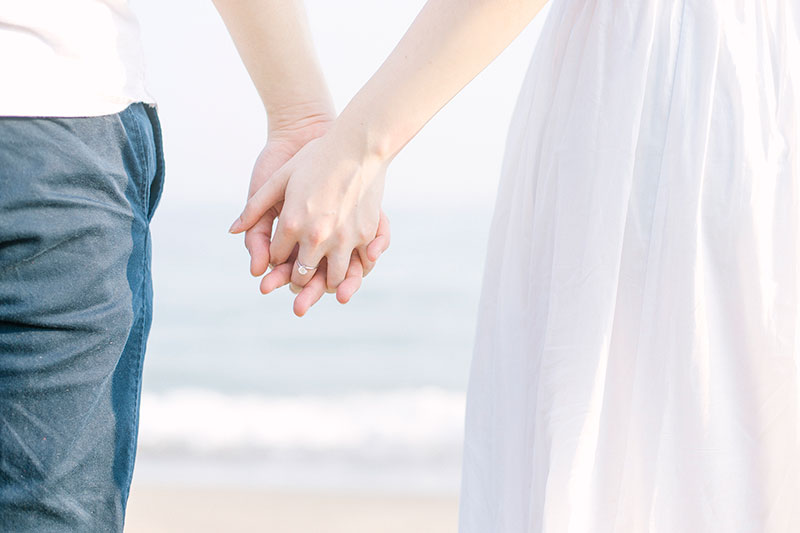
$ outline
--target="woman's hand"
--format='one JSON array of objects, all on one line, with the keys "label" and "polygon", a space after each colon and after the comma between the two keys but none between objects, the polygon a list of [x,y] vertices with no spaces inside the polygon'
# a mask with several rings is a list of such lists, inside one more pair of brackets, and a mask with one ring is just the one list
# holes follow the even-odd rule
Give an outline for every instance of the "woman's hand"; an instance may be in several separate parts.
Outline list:
[{"label": "woman's hand", "polygon": [[[362,260],[358,253],[353,251],[345,280],[336,288],[336,299],[343,304],[347,303],[354,294],[360,287],[362,280],[374,266],[378,258],[388,247],[390,243],[390,231],[388,218],[382,211],[376,237],[367,247],[368,260]],[[311,306],[317,302],[327,290],[326,280],[327,276],[327,263],[323,261],[309,282],[302,288],[291,288],[298,295],[294,302],[294,313],[298,316],[303,316]],[[290,256],[290,260],[276,267],[263,278],[260,288],[263,294],[267,294],[290,282],[296,256],[296,252]]]},{"label": "woman's hand", "polygon": [[376,238],[380,217],[380,206],[388,160],[359,147],[364,145],[331,132],[309,142],[301,149],[251,196],[241,216],[230,228],[233,233],[249,230],[266,218],[272,220],[282,199],[276,232],[269,246],[269,259],[272,264],[284,263],[296,254],[290,281],[298,287],[304,287],[321,268],[324,259],[327,290],[336,290],[346,277],[354,251],[363,260],[371,260],[376,255],[368,253],[368,245]]},{"label": "woman's hand", "polygon": [[[251,177],[248,195],[249,200],[273,175],[280,168],[296,154],[308,142],[323,135],[329,130],[334,118],[332,111],[328,111],[327,106],[320,104],[293,110],[281,117],[274,118],[271,122],[267,142],[256,160]],[[281,211],[282,203],[278,202],[265,212],[253,226],[246,231],[244,241],[251,258],[250,269],[252,276],[260,276],[265,273],[270,263],[270,242],[274,220]]]}]

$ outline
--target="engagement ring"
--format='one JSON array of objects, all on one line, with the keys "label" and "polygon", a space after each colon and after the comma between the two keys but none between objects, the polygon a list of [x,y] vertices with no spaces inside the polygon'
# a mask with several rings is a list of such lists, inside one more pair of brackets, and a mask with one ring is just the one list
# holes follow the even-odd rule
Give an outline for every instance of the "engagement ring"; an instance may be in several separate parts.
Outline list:
[{"label": "engagement ring", "polygon": [[317,269],[319,267],[317,266],[311,266],[305,265],[298,260],[296,261],[297,265],[297,269],[299,274],[301,275],[305,275],[309,272]]}]

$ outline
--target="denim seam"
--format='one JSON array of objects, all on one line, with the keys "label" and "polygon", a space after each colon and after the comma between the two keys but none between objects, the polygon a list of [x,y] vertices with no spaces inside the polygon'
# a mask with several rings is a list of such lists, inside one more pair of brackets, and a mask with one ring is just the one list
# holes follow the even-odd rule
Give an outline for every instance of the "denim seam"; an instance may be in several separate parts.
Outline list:
[{"label": "denim seam", "polygon": [[[132,393],[136,400],[135,402],[133,416],[131,419],[129,428],[131,437],[129,440],[128,471],[129,472],[127,485],[128,489],[124,495],[124,502],[127,503],[129,488],[132,481],[134,467],[135,463],[136,443],[138,439],[138,434],[139,414],[141,395],[141,383],[145,345],[145,324],[146,320],[143,312],[142,318],[139,322],[139,329],[137,333],[138,342],[137,359],[134,377],[131,381]],[[141,266],[143,275],[139,289],[142,295],[142,308],[145,310],[150,303],[150,297],[146,288],[147,265],[149,254],[144,252]],[[149,227],[145,231],[144,246],[147,251],[150,239]]]},{"label": "denim seam", "polygon": [[[132,332],[138,342],[136,353],[136,364],[133,378],[130,382],[130,392],[136,400],[132,416],[128,427],[131,437],[128,442],[128,477],[125,491],[123,495],[123,505],[126,506],[135,463],[136,444],[138,433],[141,381],[145,345],[145,316],[142,312],[137,332]],[[140,197],[142,201],[140,208],[143,214],[144,235],[142,260],[140,264],[141,274],[141,282],[137,288],[137,292],[142,296],[141,309],[146,309],[149,303],[149,296],[146,289],[149,255],[148,251],[150,238],[148,218],[147,216],[150,167],[144,143],[144,133],[137,116],[134,122],[137,136],[138,154],[141,160],[142,176],[144,183]]]},{"label": "denim seam", "polygon": [[[136,441],[137,443],[141,389],[141,383],[145,343],[145,317],[143,312],[138,325],[138,331],[132,333],[132,337],[137,339],[138,343],[136,354],[137,360],[133,378],[130,382],[130,391],[135,399],[135,404],[133,408],[133,415],[130,420],[128,429],[131,437],[128,441],[127,482],[122,496],[123,508],[123,524],[126,506],[135,465]],[[149,225],[145,221],[144,244],[144,251],[141,264],[142,280],[137,289],[142,298],[140,309],[146,309],[150,299],[146,289],[146,277],[148,269],[147,265],[149,256],[147,252],[150,239],[149,230]]]}]

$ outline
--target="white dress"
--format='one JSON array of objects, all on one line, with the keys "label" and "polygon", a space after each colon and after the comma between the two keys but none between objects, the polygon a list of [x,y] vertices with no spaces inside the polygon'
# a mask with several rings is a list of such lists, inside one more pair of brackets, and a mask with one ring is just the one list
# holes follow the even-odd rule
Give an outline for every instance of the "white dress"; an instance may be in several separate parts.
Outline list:
[{"label": "white dress", "polygon": [[460,514],[460,533],[800,533],[800,0],[553,0],[512,120],[491,234],[468,394]]}]

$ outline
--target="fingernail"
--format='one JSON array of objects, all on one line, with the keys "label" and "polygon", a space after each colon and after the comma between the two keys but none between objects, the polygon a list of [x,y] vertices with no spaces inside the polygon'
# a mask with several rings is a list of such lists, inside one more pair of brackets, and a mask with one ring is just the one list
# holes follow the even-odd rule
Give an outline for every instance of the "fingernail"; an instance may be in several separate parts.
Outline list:
[{"label": "fingernail", "polygon": [[299,294],[301,291],[302,289],[303,288],[293,283],[291,283],[290,286],[290,291],[295,294]]},{"label": "fingernail", "polygon": [[237,230],[241,223],[241,217],[238,217],[232,224],[229,229],[229,233],[233,233]]}]

